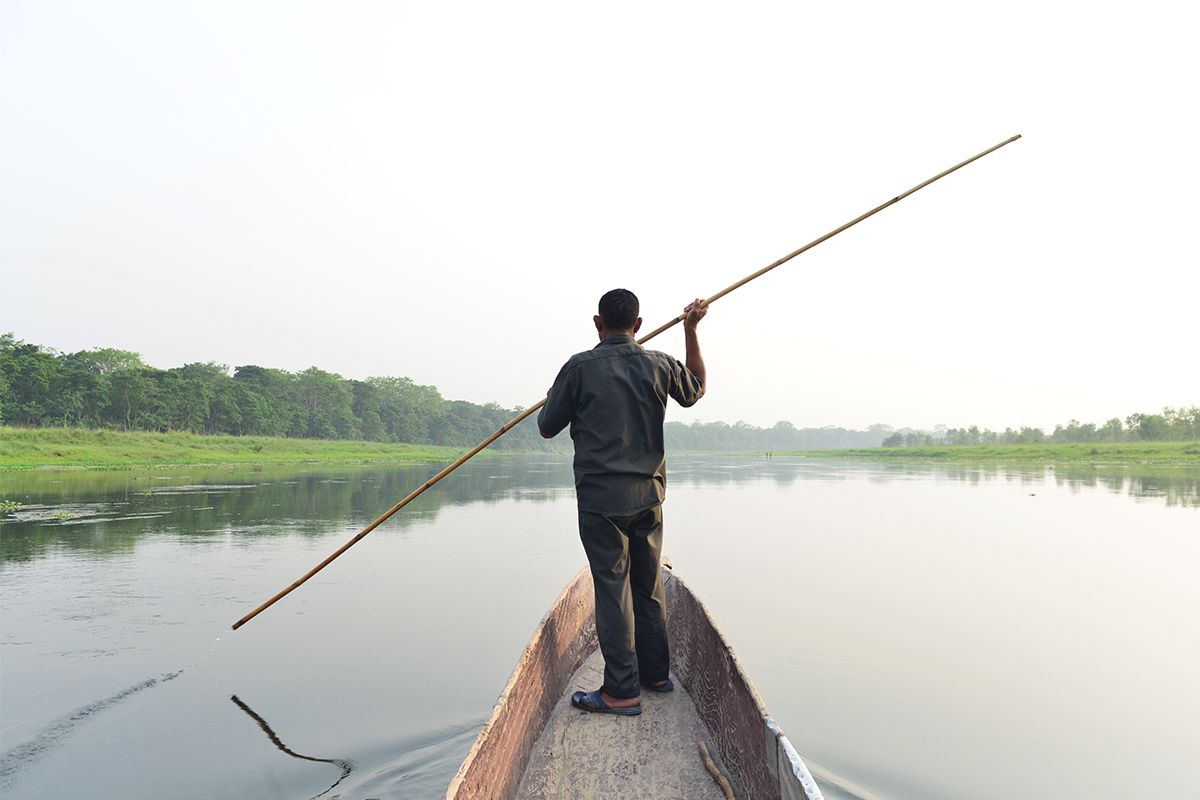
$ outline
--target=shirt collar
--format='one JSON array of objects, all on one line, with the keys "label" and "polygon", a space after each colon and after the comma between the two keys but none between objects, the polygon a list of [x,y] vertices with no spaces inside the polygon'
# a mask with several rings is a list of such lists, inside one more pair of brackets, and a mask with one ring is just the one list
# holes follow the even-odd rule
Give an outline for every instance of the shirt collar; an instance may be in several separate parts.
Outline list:
[{"label": "shirt collar", "polygon": [[636,341],[632,335],[614,335],[607,338],[598,343],[597,347],[625,344],[636,344]]}]

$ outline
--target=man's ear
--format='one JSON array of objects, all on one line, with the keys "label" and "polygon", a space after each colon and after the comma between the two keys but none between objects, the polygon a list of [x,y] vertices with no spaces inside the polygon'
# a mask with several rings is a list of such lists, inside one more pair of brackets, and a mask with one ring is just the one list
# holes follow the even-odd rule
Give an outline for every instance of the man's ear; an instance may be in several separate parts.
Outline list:
[{"label": "man's ear", "polygon": [[632,331],[636,334],[639,330],[642,325],[643,319],[640,317],[638,317],[632,329]]},{"label": "man's ear", "polygon": [[598,333],[602,335],[604,331],[604,324],[602,316],[598,315],[594,315],[593,320],[594,324]]}]

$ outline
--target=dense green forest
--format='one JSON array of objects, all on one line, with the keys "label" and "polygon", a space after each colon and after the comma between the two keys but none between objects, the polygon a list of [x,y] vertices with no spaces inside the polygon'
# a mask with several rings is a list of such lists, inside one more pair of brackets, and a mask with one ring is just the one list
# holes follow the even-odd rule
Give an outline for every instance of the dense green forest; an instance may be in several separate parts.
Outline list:
[{"label": "dense green forest", "polygon": [[[253,365],[230,368],[215,363],[195,363],[164,370],[146,365],[137,353],[105,347],[68,354],[17,339],[11,333],[0,335],[0,424],[15,426],[68,427],[388,442],[457,447],[472,446],[497,430],[521,410],[444,399],[434,386],[419,385],[406,377],[374,377],[360,382],[312,367],[297,373]],[[785,420],[765,429],[743,423],[667,423],[667,446],[676,451],[771,451],[945,445],[1011,444],[1200,440],[1200,407],[1165,409],[1159,414],[1135,414],[1098,425],[1073,420],[1048,434],[1040,428],[1008,429],[1002,433],[971,427],[919,431],[876,424],[863,431],[835,427],[797,428]],[[571,444],[565,435],[549,441],[540,438],[532,420],[527,420],[493,445],[498,449],[567,452]]]},{"label": "dense green forest", "polygon": [[[16,339],[12,333],[0,336],[0,424],[29,427],[78,427],[126,430],[380,441],[467,447],[483,440],[521,410],[444,399],[435,387],[416,384],[408,377],[377,377],[358,382],[313,367],[298,373],[252,365],[230,368],[215,363],[195,363],[164,370],[145,365],[138,353],[102,347],[68,354]],[[893,429],[879,424],[861,432],[834,427],[798,429],[786,421],[764,429],[741,422],[731,425],[722,422],[685,424],[668,422],[665,435],[671,449],[699,451],[846,448],[878,446]],[[530,419],[496,442],[497,449],[569,452],[571,442],[565,436],[543,441]]]},{"label": "dense green forest", "polygon": [[[378,377],[352,381],[314,367],[295,373],[250,364],[231,369],[215,363],[195,363],[164,370],[145,365],[138,353],[105,348],[67,354],[16,339],[12,334],[0,335],[0,424],[19,426],[64,426],[143,431],[182,431],[198,433],[380,441],[469,447],[495,431],[518,412],[495,404],[482,405],[444,399],[435,387],[420,385],[405,377]],[[532,450],[563,449],[570,443],[543,441],[530,419],[496,443],[498,449]]]}]

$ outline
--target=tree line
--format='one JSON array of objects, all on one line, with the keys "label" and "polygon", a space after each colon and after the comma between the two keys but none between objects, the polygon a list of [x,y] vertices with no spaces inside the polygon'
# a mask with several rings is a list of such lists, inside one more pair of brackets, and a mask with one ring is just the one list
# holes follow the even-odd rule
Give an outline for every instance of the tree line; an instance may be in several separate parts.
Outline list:
[{"label": "tree line", "polygon": [[938,428],[933,431],[897,431],[883,440],[882,447],[893,447],[1060,443],[1109,443],[1139,441],[1183,441],[1200,440],[1200,405],[1187,408],[1164,408],[1161,413],[1133,413],[1123,420],[1115,416],[1102,424],[1086,423],[1073,419],[1064,425],[1059,423],[1049,435],[1042,428],[1024,427],[998,432],[973,426],[966,428]]},{"label": "tree line", "polygon": [[[351,439],[469,447],[491,434],[521,410],[444,399],[435,387],[417,384],[407,377],[375,377],[359,382],[314,367],[295,373],[253,365],[230,368],[216,363],[195,363],[164,370],[145,365],[138,353],[110,348],[98,348],[69,354],[18,340],[11,333],[0,336],[0,424],[27,426],[66,426],[146,431],[184,431],[202,434],[260,435],[325,439]],[[879,446],[892,427],[876,424],[864,432],[835,427],[799,429],[783,420],[766,429],[744,423],[667,423],[664,437],[674,451],[798,450]],[[530,419],[496,442],[495,447],[512,450],[569,451],[569,438],[542,439]]]},{"label": "tree line", "polygon": [[[247,364],[233,369],[214,363],[195,363],[164,370],[145,365],[138,353],[110,348],[98,348],[69,354],[19,340],[11,333],[0,335],[0,424],[27,426],[66,426],[147,431],[184,431],[202,434],[257,435],[325,439],[350,439],[466,447],[483,440],[521,410],[445,399],[435,387],[418,384],[406,377],[372,377],[360,382],[312,367],[299,373]],[[674,451],[775,451],[844,448],[1023,443],[1200,440],[1200,406],[1112,419],[1100,425],[1073,420],[1048,434],[1040,428],[1025,427],[996,432],[974,426],[920,431],[875,424],[862,431],[838,427],[798,428],[785,420],[765,429],[742,422],[668,422],[665,429],[667,446]],[[571,448],[567,437],[542,440],[531,418],[494,443],[498,449],[560,452]]]},{"label": "tree line", "polygon": [[[0,335],[0,424],[27,426],[66,426],[146,431],[183,431],[201,434],[257,435],[325,439],[351,439],[469,447],[491,434],[520,411],[491,403],[482,405],[444,399],[435,387],[417,384],[407,377],[376,377],[356,381],[313,367],[298,373],[253,365],[230,368],[216,363],[194,363],[166,370],[145,365],[138,353],[105,347],[70,354],[18,340],[12,333]],[[568,443],[543,440],[531,424],[522,423],[494,445],[502,450],[564,450]]]},{"label": "tree line", "polygon": [[731,425],[725,422],[695,423],[668,422],[665,426],[665,437],[668,449],[679,451],[778,451],[878,447],[893,430],[889,425],[876,424],[863,431],[831,426],[816,428],[797,428],[789,421],[781,421],[768,428],[760,428],[740,421]]}]

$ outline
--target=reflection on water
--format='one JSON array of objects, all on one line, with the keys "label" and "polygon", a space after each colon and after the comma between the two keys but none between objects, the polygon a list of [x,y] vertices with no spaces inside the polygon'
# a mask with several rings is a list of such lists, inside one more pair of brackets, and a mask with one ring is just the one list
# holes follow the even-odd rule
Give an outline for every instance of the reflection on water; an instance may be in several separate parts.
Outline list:
[{"label": "reflection on water", "polygon": [[[11,797],[440,797],[544,609],[581,564],[569,460],[533,457],[473,462],[433,489],[310,583],[235,634],[229,624],[305,571],[437,470],[428,465],[107,472],[0,473],[0,499],[23,504],[0,517],[0,701],[0,782]],[[972,465],[711,456],[670,459],[667,552],[712,609],[792,740],[841,786],[870,787],[829,797],[1005,797],[992,775],[995,762],[1022,763],[1031,747],[1041,753],[1023,797],[1087,796],[1087,759],[1124,758],[1163,797],[1184,783],[1175,759],[1200,713],[1194,692],[1176,678],[1200,664],[1196,632],[1183,627],[1179,610],[1194,607],[1200,468]],[[1123,731],[1090,736],[1092,709],[1105,709]],[[1138,653],[1155,653],[1154,681],[1146,681]],[[1044,717],[1015,724],[1015,708],[1037,709]],[[1050,737],[1065,721],[1078,720],[1078,733]]]},{"label": "reflection on water", "polygon": [[[59,548],[106,554],[130,553],[143,536],[170,532],[188,535],[194,541],[234,534],[241,536],[269,536],[294,533],[315,538],[344,528],[349,519],[366,523],[423,483],[437,470],[423,464],[384,468],[376,466],[350,467],[333,479],[319,468],[191,471],[182,473],[88,472],[38,472],[0,473],[0,498],[20,502],[21,507],[0,517],[0,563],[29,559]],[[560,496],[574,486],[562,463],[514,459],[497,459],[459,471],[387,523],[392,528],[433,521],[446,506],[514,499],[541,503]],[[86,522],[86,530],[75,527]]]},{"label": "reflection on water", "polygon": [[[205,538],[233,532],[241,536],[278,535],[287,531],[315,537],[343,529],[348,519],[366,523],[424,482],[434,471],[427,464],[385,468],[376,466],[348,467],[334,479],[315,466],[299,473],[295,468],[266,468],[171,474],[97,471],[0,473],[0,498],[22,502],[21,508],[0,516],[0,563],[37,557],[48,549],[63,548],[103,553],[129,552],[141,536],[169,531]],[[943,463],[830,461],[775,458],[731,462],[727,456],[675,458],[669,469],[670,485],[685,484],[714,489],[765,481],[784,488],[803,480],[835,481],[864,478],[876,484],[912,479],[964,482],[973,486],[997,482],[1013,483],[1033,489],[1049,482],[1074,492],[1097,487],[1138,500],[1165,502],[1167,506],[1200,507],[1200,469],[1163,466],[1060,465],[1053,467]],[[573,487],[568,461],[504,458],[458,472],[387,523],[398,528],[436,519],[442,508],[466,503],[514,500],[536,503],[562,499]]]},{"label": "reflection on water", "polygon": [[883,462],[840,460],[762,459],[746,463],[729,464],[717,457],[707,460],[701,457],[692,457],[670,472],[671,481],[717,487],[769,480],[784,488],[799,480],[839,481],[866,476],[873,484],[908,479],[934,479],[968,483],[973,486],[995,482],[1013,483],[1031,487],[1050,482],[1076,491],[1085,487],[1098,487],[1139,500],[1163,500],[1169,506],[1200,507],[1200,468],[1151,465],[1058,465],[1050,467],[1003,464],[978,464],[888,460]]},{"label": "reflection on water", "polygon": [[231,695],[231,701],[254,721],[280,751],[295,759],[320,763],[327,763],[338,767],[341,773],[335,782],[323,791],[313,796],[313,800],[327,794],[335,788],[353,772],[354,764],[351,760],[331,758],[320,758],[299,754],[285,745],[266,720],[235,695]]}]

